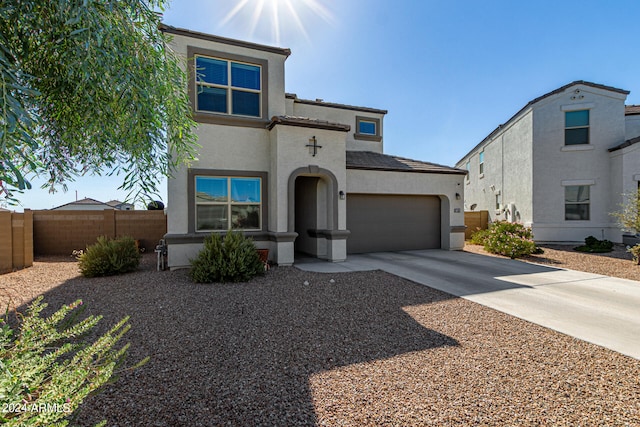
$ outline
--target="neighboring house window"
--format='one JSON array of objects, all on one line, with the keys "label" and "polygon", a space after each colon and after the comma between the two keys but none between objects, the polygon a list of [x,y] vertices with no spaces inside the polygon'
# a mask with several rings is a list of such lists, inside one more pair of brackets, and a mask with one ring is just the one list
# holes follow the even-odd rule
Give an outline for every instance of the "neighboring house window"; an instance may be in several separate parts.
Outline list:
[{"label": "neighboring house window", "polygon": [[479,174],[483,174],[484,172],[484,152],[480,152],[479,155]]},{"label": "neighboring house window", "polygon": [[586,185],[580,185],[578,186],[565,186],[565,220],[590,220],[590,186]]},{"label": "neighboring house window", "polygon": [[196,111],[242,116],[261,117],[261,66],[205,56],[195,55],[196,71]]},{"label": "neighboring house window", "polygon": [[356,132],[354,135],[354,139],[359,139],[375,141],[380,141],[381,137],[380,120],[375,118],[356,116]]},{"label": "neighboring house window", "polygon": [[495,197],[495,209],[498,210],[501,208],[501,194],[496,194]]},{"label": "neighboring house window", "polygon": [[467,161],[466,166],[467,173],[466,178],[467,181],[471,180],[470,179],[470,161]]},{"label": "neighboring house window", "polygon": [[578,111],[569,111],[565,112],[565,145],[572,145],[589,144],[589,110],[580,110]]},{"label": "neighboring house window", "polygon": [[220,230],[225,231],[231,229],[258,230],[262,228],[261,207],[261,190],[262,182],[261,178],[251,177],[229,177],[207,176],[195,176],[196,231],[211,231]]}]

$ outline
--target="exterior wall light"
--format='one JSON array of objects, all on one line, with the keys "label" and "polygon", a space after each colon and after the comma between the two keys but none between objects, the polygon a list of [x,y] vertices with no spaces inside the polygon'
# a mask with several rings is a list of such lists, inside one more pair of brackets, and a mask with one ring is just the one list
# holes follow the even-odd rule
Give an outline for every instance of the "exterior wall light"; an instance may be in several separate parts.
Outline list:
[{"label": "exterior wall light", "polygon": [[455,196],[456,200],[460,200],[461,199],[461,195],[459,193],[455,193]]},{"label": "exterior wall light", "polygon": [[339,192],[339,196],[340,200],[344,200],[346,197],[346,195],[344,191],[340,190]]}]

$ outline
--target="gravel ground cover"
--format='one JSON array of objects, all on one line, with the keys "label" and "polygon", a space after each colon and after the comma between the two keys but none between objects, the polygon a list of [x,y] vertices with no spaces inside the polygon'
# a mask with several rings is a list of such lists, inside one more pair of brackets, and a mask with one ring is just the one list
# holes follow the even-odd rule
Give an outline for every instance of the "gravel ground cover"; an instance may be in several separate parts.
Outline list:
[{"label": "gravel ground cover", "polygon": [[32,268],[0,276],[1,301],[23,304],[43,292],[51,310],[82,297],[89,314],[104,314],[98,334],[129,313],[133,329],[125,336],[131,344],[130,363],[150,355],[150,363],[135,371],[122,373],[118,381],[86,402],[75,423],[85,426],[106,418],[108,426],[179,426],[256,425],[283,426],[306,425],[338,426],[421,425],[516,425],[635,426],[640,418],[640,365],[639,361],[380,271],[356,273],[326,274],[303,272],[293,268],[276,268],[250,283],[211,285],[190,284],[186,271],[156,272],[153,256],[146,255],[139,271],[118,277],[85,279],[78,275],[76,263],[58,259],[39,260]]},{"label": "gravel ground cover", "polygon": [[[528,257],[520,258],[524,261],[547,265],[560,268],[564,268],[633,280],[640,281],[640,267],[632,261],[632,255],[626,251],[626,247],[620,244],[615,244],[612,252],[596,254],[579,252],[573,249],[575,245],[540,245],[544,250],[543,254],[526,256]],[[470,244],[467,241],[464,250],[470,252],[493,256],[501,257],[503,256],[487,253],[482,246]]]}]

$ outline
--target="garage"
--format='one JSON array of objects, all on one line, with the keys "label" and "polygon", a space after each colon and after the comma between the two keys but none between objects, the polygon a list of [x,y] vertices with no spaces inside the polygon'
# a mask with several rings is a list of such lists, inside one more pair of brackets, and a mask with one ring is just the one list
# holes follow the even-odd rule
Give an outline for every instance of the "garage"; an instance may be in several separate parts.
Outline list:
[{"label": "garage", "polygon": [[407,195],[353,194],[348,194],[347,199],[347,228],[350,232],[347,242],[347,253],[355,253],[428,249],[441,248],[441,215],[440,200],[439,196]]}]

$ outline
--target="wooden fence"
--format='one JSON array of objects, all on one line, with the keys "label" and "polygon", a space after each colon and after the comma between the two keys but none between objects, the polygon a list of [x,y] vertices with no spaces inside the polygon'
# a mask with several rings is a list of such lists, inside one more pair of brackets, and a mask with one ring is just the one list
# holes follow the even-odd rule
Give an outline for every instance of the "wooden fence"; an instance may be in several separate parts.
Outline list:
[{"label": "wooden fence", "polygon": [[465,235],[466,240],[470,239],[471,235],[478,229],[483,229],[483,230],[488,228],[488,211],[484,210],[485,211],[470,211],[464,212],[464,221],[466,226]]},{"label": "wooden fence", "polygon": [[110,238],[129,236],[139,241],[141,246],[148,252],[154,250],[159,241],[167,233],[167,222],[165,213],[161,211],[124,211],[107,209],[100,211],[93,210],[73,211],[51,211],[45,210],[33,212],[33,247],[36,255],[71,255],[74,250],[84,250],[88,246],[94,243],[99,236],[105,236]]},{"label": "wooden fence", "polygon": [[0,274],[32,266],[33,264],[33,212],[26,209],[24,213],[16,213],[9,211],[0,211]]}]

